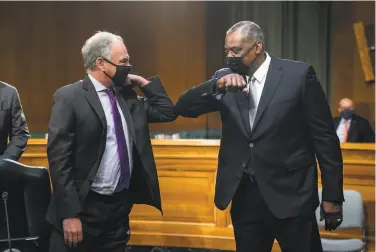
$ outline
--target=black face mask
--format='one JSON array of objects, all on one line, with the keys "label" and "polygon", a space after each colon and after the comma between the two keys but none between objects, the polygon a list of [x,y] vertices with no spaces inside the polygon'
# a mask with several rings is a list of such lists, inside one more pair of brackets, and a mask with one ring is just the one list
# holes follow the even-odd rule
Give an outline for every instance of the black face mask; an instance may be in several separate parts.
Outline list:
[{"label": "black face mask", "polygon": [[341,111],[340,115],[343,119],[347,120],[351,118],[354,114],[354,110],[352,109],[346,109],[342,111]]},{"label": "black face mask", "polygon": [[105,71],[104,74],[106,74],[113,82],[114,86],[124,86],[125,84],[126,79],[128,75],[131,71],[132,70],[132,66],[127,66],[117,65],[108,60],[104,58],[103,58],[105,61],[112,65],[116,67],[116,71],[114,76],[113,77],[109,76]]},{"label": "black face mask", "polygon": [[253,49],[257,42],[255,42],[251,48],[244,54],[244,56],[234,57],[226,57],[226,63],[229,68],[234,72],[241,75],[248,75],[250,71],[251,67],[255,61],[257,57],[252,61],[250,65],[246,65],[244,62],[244,57],[250,51]]}]

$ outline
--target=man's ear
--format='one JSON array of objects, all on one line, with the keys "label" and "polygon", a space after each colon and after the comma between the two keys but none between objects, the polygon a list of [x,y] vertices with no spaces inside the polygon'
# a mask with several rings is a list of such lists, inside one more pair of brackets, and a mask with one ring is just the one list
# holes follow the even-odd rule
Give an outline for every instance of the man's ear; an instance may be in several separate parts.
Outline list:
[{"label": "man's ear", "polygon": [[101,71],[105,71],[105,65],[104,67],[105,63],[105,60],[104,62],[103,58],[97,58],[95,64],[96,62],[96,67],[100,69]]},{"label": "man's ear", "polygon": [[261,43],[260,41],[256,43],[256,53],[257,55],[261,53],[263,49],[263,43]]}]

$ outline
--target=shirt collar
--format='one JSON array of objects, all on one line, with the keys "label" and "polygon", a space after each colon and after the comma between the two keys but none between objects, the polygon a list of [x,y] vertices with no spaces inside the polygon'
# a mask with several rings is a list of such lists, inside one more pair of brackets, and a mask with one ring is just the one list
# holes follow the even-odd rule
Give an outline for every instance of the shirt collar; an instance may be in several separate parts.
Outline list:
[{"label": "shirt collar", "polygon": [[344,122],[343,123],[346,121],[351,122],[351,120],[352,118],[347,119],[347,120],[341,117],[340,123]]},{"label": "shirt collar", "polygon": [[88,74],[88,76],[92,83],[96,91],[99,92],[103,91],[107,89],[104,85],[94,78],[92,75]]},{"label": "shirt collar", "polygon": [[261,65],[255,72],[253,75],[254,78],[260,83],[262,83],[266,76],[270,65],[271,59],[271,58],[266,51],[265,54],[266,54],[266,58],[264,62]]}]

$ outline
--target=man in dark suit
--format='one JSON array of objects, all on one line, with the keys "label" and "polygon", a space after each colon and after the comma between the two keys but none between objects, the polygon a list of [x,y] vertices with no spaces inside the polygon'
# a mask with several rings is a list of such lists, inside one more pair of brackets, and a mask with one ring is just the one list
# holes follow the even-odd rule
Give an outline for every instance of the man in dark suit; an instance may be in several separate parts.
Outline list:
[{"label": "man in dark suit", "polygon": [[[0,158],[5,158],[17,161],[19,160],[26,147],[29,136],[29,133],[24,113],[21,104],[20,100],[19,95],[16,88],[4,82],[0,82]],[[8,144],[8,137],[10,141]]]},{"label": "man in dark suit", "polygon": [[335,229],[342,220],[341,206],[343,201],[343,190],[342,157],[339,142],[333,126],[330,110],[324,93],[312,67],[308,64],[275,58],[264,51],[264,36],[259,26],[252,22],[244,21],[236,24],[228,30],[225,42],[228,68],[217,71],[211,79],[183,93],[174,107],[178,114],[187,117],[197,117],[205,113],[219,111],[222,119],[222,135],[218,161],[215,202],[219,209],[224,210],[232,200],[231,214],[234,230],[237,251],[252,251],[263,252],[270,251],[276,237],[283,252],[313,252],[322,251],[319,234],[314,212],[319,205],[316,156],[320,165],[322,176],[323,191],[321,209],[329,230]]},{"label": "man in dark suit", "polygon": [[367,119],[355,114],[354,104],[352,100],[348,98],[343,98],[339,103],[338,113],[339,112],[341,117],[334,117],[334,125],[338,136],[341,143],[347,142],[368,143],[375,143],[375,135],[370,124]]},{"label": "man in dark suit", "polygon": [[[54,226],[50,241],[50,252],[69,251],[69,247],[81,252],[109,251],[114,252],[123,252],[129,237],[129,215],[133,204],[148,204],[162,211],[158,180],[148,127],[148,122],[170,122],[175,119],[174,106],[158,77],[153,78],[149,81],[140,76],[129,74],[131,68],[129,55],[121,37],[107,32],[98,32],[86,41],[82,49],[82,54],[88,75],[82,80],[56,90],[49,127],[47,150],[53,188],[53,193],[47,216],[48,221]],[[136,94],[134,87],[139,87],[146,97],[141,97]]]}]

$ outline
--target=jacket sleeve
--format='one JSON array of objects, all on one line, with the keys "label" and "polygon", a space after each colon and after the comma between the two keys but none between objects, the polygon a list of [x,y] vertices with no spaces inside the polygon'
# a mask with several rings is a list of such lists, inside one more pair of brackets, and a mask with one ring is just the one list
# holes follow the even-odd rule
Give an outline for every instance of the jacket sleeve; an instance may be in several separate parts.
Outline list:
[{"label": "jacket sleeve", "polygon": [[151,79],[149,84],[141,88],[142,92],[144,93],[145,97],[139,97],[139,99],[142,103],[147,114],[148,121],[149,123],[160,122],[170,122],[174,121],[177,117],[174,109],[174,105],[163,86],[159,77],[155,77]]},{"label": "jacket sleeve", "polygon": [[323,187],[322,196],[322,201],[336,202],[340,203],[344,201],[343,190],[343,163],[341,150],[339,140],[336,134],[329,106],[324,92],[316,76],[315,70],[311,67],[309,67],[306,76],[302,94],[303,110],[305,114],[305,118],[304,118],[309,129],[310,136],[317,159],[320,167]]},{"label": "jacket sleeve", "polygon": [[9,137],[10,141],[3,155],[3,158],[7,158],[13,160],[18,161],[25,150],[29,137],[29,132],[25,117],[17,90],[14,87],[14,91],[12,96],[11,119],[11,128],[9,133]]},{"label": "jacket sleeve", "polygon": [[220,71],[216,71],[216,72],[210,80],[204,82],[199,85],[192,88],[182,93],[179,98],[175,106],[175,110],[178,115],[185,117],[196,118],[203,114],[213,112],[219,111],[219,101],[223,94],[217,87],[218,73]]},{"label": "jacket sleeve", "polygon": [[81,210],[81,205],[78,194],[73,175],[73,156],[75,145],[75,115],[72,102],[72,97],[63,90],[65,89],[59,89],[54,96],[54,103],[52,108],[48,131],[48,137],[47,150],[51,179],[53,187],[53,193],[56,197],[57,211],[58,217],[62,220],[69,218],[77,217],[77,215]]}]

